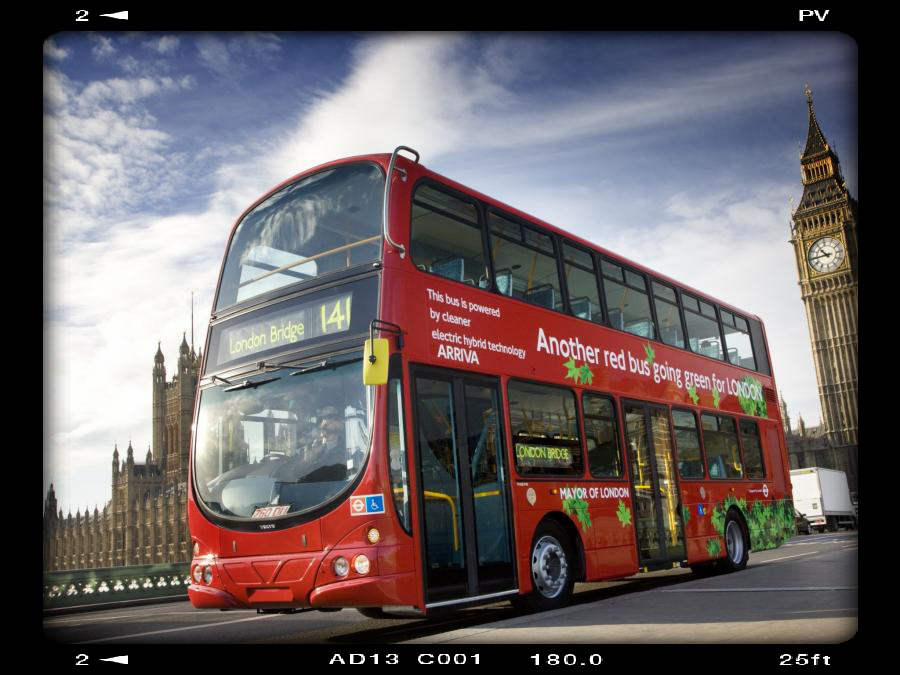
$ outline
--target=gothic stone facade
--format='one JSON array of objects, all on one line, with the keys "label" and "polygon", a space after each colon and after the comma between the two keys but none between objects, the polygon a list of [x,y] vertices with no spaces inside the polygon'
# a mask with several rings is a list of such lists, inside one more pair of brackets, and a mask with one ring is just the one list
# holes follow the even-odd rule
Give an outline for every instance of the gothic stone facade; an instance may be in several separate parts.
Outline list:
[{"label": "gothic stone facade", "polygon": [[190,538],[187,520],[187,495],[188,463],[191,421],[201,359],[188,345],[185,337],[181,345],[177,374],[168,383],[161,346],[156,354],[153,372],[153,421],[152,442],[143,464],[136,464],[130,442],[124,462],[120,462],[118,448],[114,449],[112,467],[112,498],[101,510],[65,516],[58,508],[53,486],[48,490],[43,519],[43,570],[49,571],[182,562],[190,561]]}]

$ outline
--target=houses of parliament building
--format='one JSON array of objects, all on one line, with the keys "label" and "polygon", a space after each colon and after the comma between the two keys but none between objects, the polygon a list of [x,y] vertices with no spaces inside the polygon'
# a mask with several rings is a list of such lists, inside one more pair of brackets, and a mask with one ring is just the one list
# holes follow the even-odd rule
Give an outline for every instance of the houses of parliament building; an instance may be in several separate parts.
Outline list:
[{"label": "houses of parliament building", "polygon": [[143,463],[136,463],[131,442],[122,461],[117,446],[113,451],[111,475],[112,499],[100,510],[64,516],[58,508],[52,483],[46,498],[43,517],[43,571],[49,571],[184,562],[190,561],[191,547],[187,516],[187,484],[191,425],[201,359],[188,344],[185,336],[181,345],[176,374],[167,383],[165,361],[160,346],[155,356],[153,371],[153,392],[152,443]]}]

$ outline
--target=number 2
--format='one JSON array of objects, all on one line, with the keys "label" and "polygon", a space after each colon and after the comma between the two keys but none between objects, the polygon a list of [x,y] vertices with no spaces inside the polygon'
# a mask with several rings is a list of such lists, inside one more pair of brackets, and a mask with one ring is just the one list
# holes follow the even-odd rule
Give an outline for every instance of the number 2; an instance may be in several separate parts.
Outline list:
[{"label": "number 2", "polygon": [[88,21],[88,14],[89,14],[88,10],[76,10],[76,21]]},{"label": "number 2", "polygon": [[84,665],[88,665],[88,655],[84,654],[80,654],[76,656],[76,664],[77,666]]}]

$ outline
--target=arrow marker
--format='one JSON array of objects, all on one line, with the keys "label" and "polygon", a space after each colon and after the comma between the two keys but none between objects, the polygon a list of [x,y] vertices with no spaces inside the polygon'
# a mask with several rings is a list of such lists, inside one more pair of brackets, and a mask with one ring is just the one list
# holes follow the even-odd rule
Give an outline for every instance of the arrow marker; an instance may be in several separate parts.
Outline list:
[{"label": "arrow marker", "polygon": [[108,14],[99,15],[101,16],[117,19],[128,20],[128,11],[124,11],[116,13]]},{"label": "arrow marker", "polygon": [[99,659],[102,661],[112,662],[128,665],[128,655],[122,656],[109,658],[105,659]]}]

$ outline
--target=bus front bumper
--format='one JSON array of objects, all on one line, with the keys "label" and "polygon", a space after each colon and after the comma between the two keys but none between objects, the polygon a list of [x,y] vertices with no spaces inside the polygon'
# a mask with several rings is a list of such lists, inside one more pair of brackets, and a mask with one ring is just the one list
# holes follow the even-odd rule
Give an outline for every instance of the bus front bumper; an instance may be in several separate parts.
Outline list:
[{"label": "bus front bumper", "polygon": [[[260,609],[368,607],[409,606],[415,604],[414,591],[418,586],[414,572],[398,573],[394,568],[386,575],[378,574],[378,564],[372,564],[370,574],[362,575],[352,570],[347,578],[337,577],[333,570],[333,560],[340,556],[352,557],[345,551],[333,551],[325,556],[314,556],[284,560],[255,557],[231,559],[218,559],[212,562],[215,570],[210,584],[192,583],[188,588],[189,597],[194,607],[205,609],[220,609],[249,608]],[[375,550],[370,549],[366,551],[374,562],[379,556]],[[195,564],[211,564],[207,558]]]},{"label": "bus front bumper", "polygon": [[201,585],[191,584],[188,588],[189,599],[194,607],[200,609],[236,609],[241,608],[241,605],[231,594],[219,589]]}]

